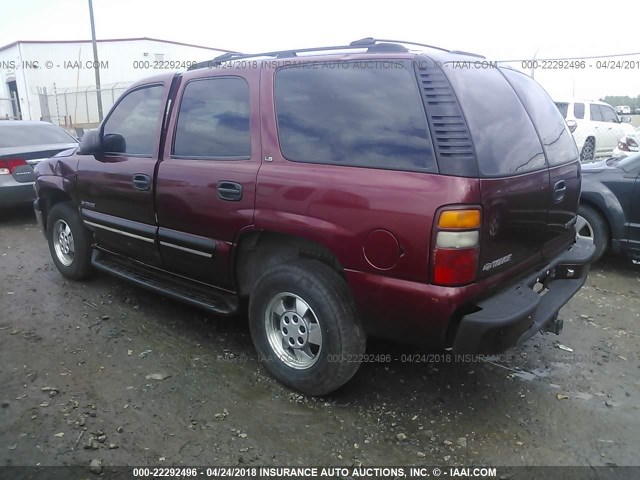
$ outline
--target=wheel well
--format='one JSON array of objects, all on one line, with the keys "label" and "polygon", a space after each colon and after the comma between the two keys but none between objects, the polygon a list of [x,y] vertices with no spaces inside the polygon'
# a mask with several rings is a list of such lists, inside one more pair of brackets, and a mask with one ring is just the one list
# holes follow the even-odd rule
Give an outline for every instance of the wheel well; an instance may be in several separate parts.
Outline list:
[{"label": "wheel well", "polygon": [[591,201],[582,199],[580,202],[580,205],[588,207],[595,211],[603,220],[607,229],[609,244],[612,239],[612,230],[610,222],[606,212],[595,203]]},{"label": "wheel well", "polygon": [[62,202],[71,201],[71,198],[64,192],[60,190],[49,188],[39,190],[38,197],[40,201],[40,206],[42,214],[43,225],[45,232],[47,229],[47,221],[48,213],[54,205]]},{"label": "wheel well", "polygon": [[335,256],[325,247],[313,241],[291,235],[261,231],[248,233],[240,239],[235,258],[235,278],[239,294],[243,296],[249,295],[258,279],[265,271],[281,263],[299,258],[306,258],[318,260],[326,264],[342,275],[344,271],[343,267]]}]

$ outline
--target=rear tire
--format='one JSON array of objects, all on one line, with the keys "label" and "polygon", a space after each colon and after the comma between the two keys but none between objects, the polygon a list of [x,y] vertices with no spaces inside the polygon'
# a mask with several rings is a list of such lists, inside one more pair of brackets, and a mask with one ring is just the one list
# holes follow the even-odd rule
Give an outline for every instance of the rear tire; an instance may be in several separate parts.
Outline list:
[{"label": "rear tire", "polygon": [[595,160],[595,139],[591,138],[588,138],[583,146],[580,156],[580,160],[583,162],[589,162]]},{"label": "rear tire", "polygon": [[593,262],[599,260],[607,250],[609,245],[609,229],[606,221],[601,214],[591,207],[584,205],[580,205],[578,211],[578,216],[576,224],[576,232],[578,237],[589,238],[595,243],[595,252]]},{"label": "rear tire", "polygon": [[332,392],[350,380],[358,369],[366,347],[366,335],[359,321],[355,304],[345,280],[332,269],[319,261],[309,260],[296,260],[270,268],[258,280],[251,294],[249,306],[249,318],[251,335],[260,360],[271,375],[286,385],[309,395],[322,395]]},{"label": "rear tire", "polygon": [[51,255],[56,266],[62,275],[73,280],[81,280],[88,277],[93,273],[90,261],[91,253],[90,234],[83,224],[77,212],[69,202],[54,204],[49,213],[47,219],[47,237]]}]

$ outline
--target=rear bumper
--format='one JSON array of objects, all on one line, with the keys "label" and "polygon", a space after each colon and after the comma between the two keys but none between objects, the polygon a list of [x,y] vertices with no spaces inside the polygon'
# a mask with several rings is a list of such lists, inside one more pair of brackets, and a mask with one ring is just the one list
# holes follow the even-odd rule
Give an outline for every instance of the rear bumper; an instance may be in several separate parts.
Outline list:
[{"label": "rear bumper", "polygon": [[16,182],[10,179],[0,183],[0,208],[10,207],[18,205],[31,203],[36,196],[33,182],[23,183]]},{"label": "rear bumper", "polygon": [[[585,283],[595,248],[591,242],[579,238],[572,247],[555,258],[546,266],[514,285],[478,303],[479,310],[466,315],[462,318],[455,336],[453,347],[454,353],[489,354],[500,353],[525,341],[549,324],[556,317],[558,312],[581,287]],[[533,287],[540,284],[544,286],[542,295],[534,291]]]}]

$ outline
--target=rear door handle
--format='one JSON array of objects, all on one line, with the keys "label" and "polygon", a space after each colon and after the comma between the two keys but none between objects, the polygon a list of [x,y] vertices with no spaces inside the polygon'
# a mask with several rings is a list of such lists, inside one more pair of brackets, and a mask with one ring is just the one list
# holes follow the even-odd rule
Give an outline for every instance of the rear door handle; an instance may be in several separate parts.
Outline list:
[{"label": "rear door handle", "polygon": [[238,201],[242,199],[243,191],[242,185],[235,182],[225,181],[220,181],[217,185],[217,192],[218,196],[221,200],[232,201]]},{"label": "rear door handle", "polygon": [[148,191],[150,189],[151,181],[149,176],[144,174],[135,174],[133,177],[133,183],[134,187],[138,190],[144,191]]},{"label": "rear door handle", "polygon": [[566,183],[564,180],[560,180],[554,184],[554,189],[553,193],[554,203],[560,203],[564,198],[567,190]]}]

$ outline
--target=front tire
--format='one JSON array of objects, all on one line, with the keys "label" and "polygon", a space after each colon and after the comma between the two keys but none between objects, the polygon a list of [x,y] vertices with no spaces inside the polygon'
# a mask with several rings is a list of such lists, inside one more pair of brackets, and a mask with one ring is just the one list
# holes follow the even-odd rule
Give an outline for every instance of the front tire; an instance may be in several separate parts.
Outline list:
[{"label": "front tire", "polygon": [[322,395],[332,392],[350,380],[358,369],[366,347],[366,335],[359,321],[355,304],[345,280],[325,264],[312,260],[298,260],[276,266],[263,274],[258,280],[251,295],[249,306],[249,318],[251,335],[260,360],[271,375],[286,385],[309,395]]},{"label": "front tire", "polygon": [[595,262],[603,256],[609,245],[609,228],[604,218],[594,209],[585,205],[580,205],[578,211],[578,215],[576,223],[576,232],[578,237],[586,238],[592,240],[595,245],[595,252],[593,262]]},{"label": "front tire", "polygon": [[56,266],[62,275],[73,280],[79,280],[89,277],[93,271],[90,262],[91,252],[90,235],[84,226],[77,212],[69,202],[54,204],[49,213],[47,219],[47,237],[51,255]]}]

